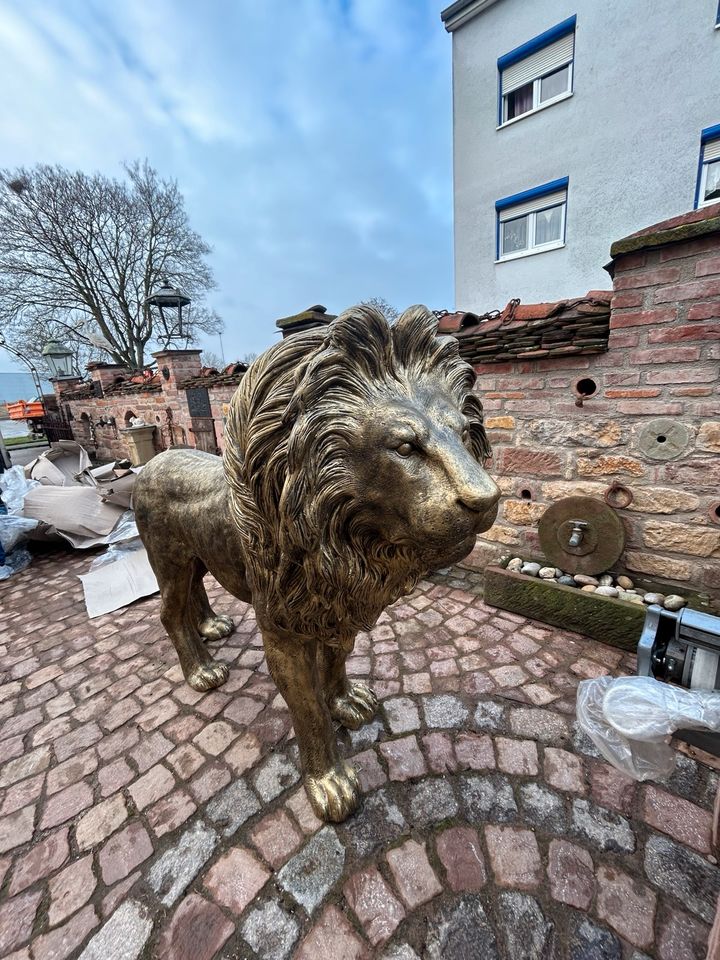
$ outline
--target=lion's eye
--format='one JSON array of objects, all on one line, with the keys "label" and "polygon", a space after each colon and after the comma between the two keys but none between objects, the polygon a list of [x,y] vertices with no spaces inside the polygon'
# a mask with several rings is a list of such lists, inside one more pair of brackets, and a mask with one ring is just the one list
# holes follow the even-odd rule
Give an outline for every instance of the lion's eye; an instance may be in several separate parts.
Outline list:
[{"label": "lion's eye", "polygon": [[412,455],[415,450],[415,448],[412,443],[408,442],[404,442],[397,447],[396,450],[399,455],[403,457],[408,457]]}]

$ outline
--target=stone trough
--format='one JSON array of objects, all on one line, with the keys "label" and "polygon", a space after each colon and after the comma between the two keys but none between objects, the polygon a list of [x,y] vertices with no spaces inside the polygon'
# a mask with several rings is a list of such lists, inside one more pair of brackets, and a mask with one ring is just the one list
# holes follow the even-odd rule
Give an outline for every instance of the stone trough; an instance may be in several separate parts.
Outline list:
[{"label": "stone trough", "polygon": [[[584,591],[577,588],[523,574],[506,568],[511,558],[507,556],[486,568],[484,598],[487,604],[573,631],[622,649],[635,653],[645,619],[646,605]],[[649,592],[682,595],[690,608],[710,612],[708,597],[691,591],[679,591],[675,585],[662,580],[633,576],[636,588]],[[533,557],[527,559],[545,566],[548,562],[541,558]]]}]

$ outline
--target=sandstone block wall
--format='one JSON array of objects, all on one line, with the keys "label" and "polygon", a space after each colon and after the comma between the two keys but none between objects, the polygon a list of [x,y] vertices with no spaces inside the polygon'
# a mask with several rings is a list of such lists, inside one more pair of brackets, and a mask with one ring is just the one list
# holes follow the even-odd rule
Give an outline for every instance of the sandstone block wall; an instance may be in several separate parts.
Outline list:
[{"label": "sandstone block wall", "polygon": [[[615,256],[608,352],[593,356],[477,364],[478,386],[495,455],[490,468],[504,492],[497,524],[480,539],[468,563],[482,566],[500,555],[538,552],[537,520],[551,503],[572,495],[603,497],[614,481],[625,486],[633,496],[632,504],[619,510],[628,540],[617,570],[661,577],[720,597],[720,230],[709,235],[671,242],[643,249]],[[675,455],[662,460],[662,443]]]}]

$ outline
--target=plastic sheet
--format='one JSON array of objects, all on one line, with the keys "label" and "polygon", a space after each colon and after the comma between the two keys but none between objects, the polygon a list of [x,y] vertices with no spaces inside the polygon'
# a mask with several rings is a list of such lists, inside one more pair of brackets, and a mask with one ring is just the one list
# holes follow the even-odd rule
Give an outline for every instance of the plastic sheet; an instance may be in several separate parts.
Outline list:
[{"label": "plastic sheet", "polygon": [[577,698],[577,717],[580,727],[592,740],[605,759],[618,769],[637,780],[661,779],[671,775],[675,765],[675,752],[669,745],[669,738],[677,729],[703,729],[720,733],[720,692],[691,690],[661,682],[650,677],[628,677],[620,678],[600,677],[579,683]]},{"label": "plastic sheet", "polygon": [[26,479],[22,466],[16,465],[0,475],[0,495],[10,515],[22,516],[24,499],[29,491],[40,485],[38,481]]},{"label": "plastic sheet", "polygon": [[23,540],[27,539],[28,534],[38,526],[38,520],[16,516],[9,514],[0,516],[0,543],[6,554],[11,553]]},{"label": "plastic sheet", "polygon": [[6,580],[15,573],[19,572],[29,566],[32,560],[32,556],[26,548],[22,547],[18,547],[5,557],[5,562],[0,565],[0,581]]},{"label": "plastic sheet", "polygon": [[[111,535],[115,535],[118,529],[125,521],[127,516],[135,529],[135,533],[128,536],[119,537],[111,542],[105,551],[92,561],[88,571],[93,571],[113,563],[134,552],[145,549],[143,544],[139,537],[134,521],[134,515],[132,511],[127,511]],[[126,527],[127,532],[130,528],[130,522]]]}]

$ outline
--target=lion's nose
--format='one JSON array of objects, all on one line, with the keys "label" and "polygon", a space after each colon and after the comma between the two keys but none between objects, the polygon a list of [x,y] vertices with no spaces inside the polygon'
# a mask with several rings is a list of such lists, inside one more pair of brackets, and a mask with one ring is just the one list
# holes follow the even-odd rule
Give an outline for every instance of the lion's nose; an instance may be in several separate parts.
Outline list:
[{"label": "lion's nose", "polygon": [[491,481],[492,485],[490,489],[484,488],[466,489],[458,497],[458,502],[471,511],[482,514],[488,512],[498,502],[500,495],[500,491],[496,484]]}]

